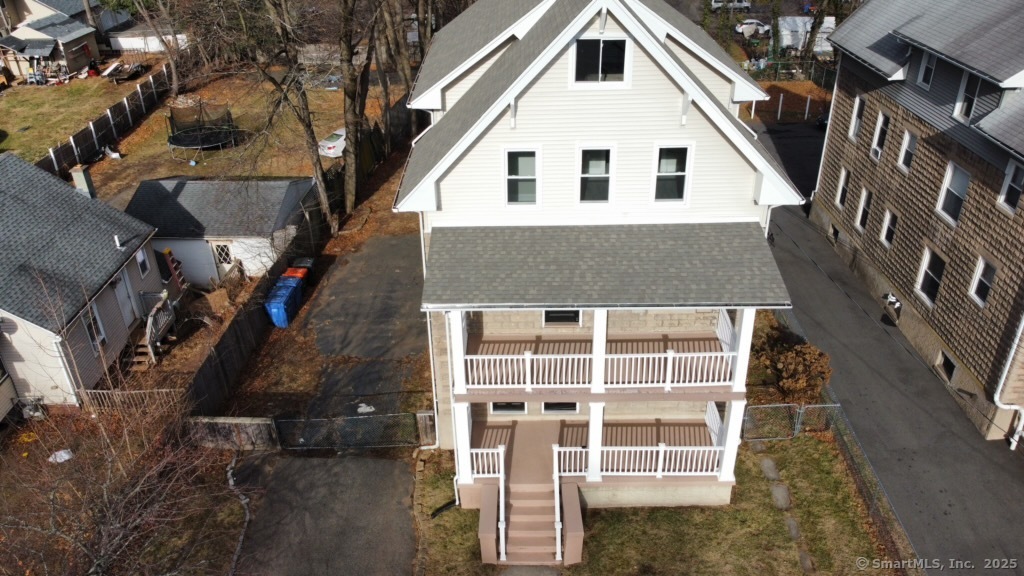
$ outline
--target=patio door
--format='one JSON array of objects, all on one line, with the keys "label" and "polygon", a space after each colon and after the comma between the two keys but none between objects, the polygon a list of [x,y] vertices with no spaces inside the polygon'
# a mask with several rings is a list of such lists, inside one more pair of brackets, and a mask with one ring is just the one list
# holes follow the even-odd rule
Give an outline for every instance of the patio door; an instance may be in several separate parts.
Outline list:
[{"label": "patio door", "polygon": [[124,323],[125,327],[131,327],[134,322],[138,318],[132,298],[132,290],[129,278],[126,270],[121,270],[118,281],[114,285],[114,291],[117,299]]}]

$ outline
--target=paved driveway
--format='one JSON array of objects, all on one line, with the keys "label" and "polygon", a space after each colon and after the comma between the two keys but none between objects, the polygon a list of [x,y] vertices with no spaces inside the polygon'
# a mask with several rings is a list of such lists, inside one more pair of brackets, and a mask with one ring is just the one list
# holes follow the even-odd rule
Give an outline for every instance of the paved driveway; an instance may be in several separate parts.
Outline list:
[{"label": "paved driveway", "polygon": [[265,488],[262,503],[247,532],[239,574],[248,576],[375,575],[385,576],[411,574],[416,545],[411,505],[413,485],[413,476],[410,462],[358,457],[327,459],[261,455],[250,458],[239,470],[239,480]]},{"label": "paved driveway", "polygon": [[[1000,572],[1024,574],[1024,541],[1019,530],[1021,514],[1024,509],[1024,454],[1009,451],[1005,442],[983,440],[938,379],[895,327],[883,325],[877,295],[867,293],[861,281],[841,262],[821,232],[813,228],[799,208],[780,208],[773,211],[774,253],[794,303],[794,313],[812,342],[831,355],[834,371],[832,385],[920,558],[972,560],[977,569],[969,573],[1001,573],[983,569],[985,559],[1017,559],[1017,569]],[[813,128],[798,127],[768,135],[787,165],[818,161],[821,145],[809,137]],[[814,181],[795,174],[794,179],[803,192],[813,188]]]}]

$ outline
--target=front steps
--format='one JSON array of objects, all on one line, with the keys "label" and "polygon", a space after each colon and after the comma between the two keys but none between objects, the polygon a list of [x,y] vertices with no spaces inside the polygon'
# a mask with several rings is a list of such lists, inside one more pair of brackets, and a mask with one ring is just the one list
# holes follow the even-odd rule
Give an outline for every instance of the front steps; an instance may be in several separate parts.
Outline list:
[{"label": "front steps", "polygon": [[561,565],[560,561],[555,561],[556,541],[554,529],[555,509],[554,484],[521,484],[509,483],[509,503],[507,529],[507,560],[499,563],[509,565]]}]

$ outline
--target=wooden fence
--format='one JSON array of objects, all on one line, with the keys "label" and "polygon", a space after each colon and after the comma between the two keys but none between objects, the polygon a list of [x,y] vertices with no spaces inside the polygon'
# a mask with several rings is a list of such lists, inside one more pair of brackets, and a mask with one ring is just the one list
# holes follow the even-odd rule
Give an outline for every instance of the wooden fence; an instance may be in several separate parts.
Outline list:
[{"label": "wooden fence", "polygon": [[183,391],[174,389],[134,390],[84,390],[80,392],[84,406],[88,409],[99,412],[115,411],[130,414],[142,412],[155,407],[160,408],[180,402],[183,398]]},{"label": "wooden fence", "polygon": [[36,162],[36,166],[64,178],[70,178],[70,169],[76,165],[96,159],[102,155],[104,147],[114,145],[145,118],[146,114],[157,107],[161,99],[169,90],[168,74],[165,66],[138,83],[133,91],[70,137],[67,141],[49,149],[48,155]]}]

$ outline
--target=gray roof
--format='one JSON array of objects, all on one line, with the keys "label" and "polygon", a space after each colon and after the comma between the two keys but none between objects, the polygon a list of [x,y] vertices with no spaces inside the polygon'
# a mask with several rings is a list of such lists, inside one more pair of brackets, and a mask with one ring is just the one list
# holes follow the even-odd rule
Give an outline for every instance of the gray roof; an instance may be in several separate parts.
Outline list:
[{"label": "gray roof", "polygon": [[96,30],[62,14],[54,14],[46,17],[28,22],[24,26],[49,37],[64,42],[68,42],[84,36]]},{"label": "gray roof", "polygon": [[754,86],[758,86],[730,55],[709,35],[705,31],[674,7],[661,0],[637,0],[652,11],[714,58]]},{"label": "gray roof", "polygon": [[[891,77],[902,68],[907,58],[907,46],[900,43],[898,39],[889,32],[911,22],[928,9],[932,9],[940,3],[931,0],[869,0],[851,15],[827,38],[832,44],[851,54],[887,77]],[[970,10],[976,8],[972,3]],[[968,11],[961,6],[962,11]]]},{"label": "gray roof", "polygon": [[[63,324],[71,320],[145,242],[153,231],[151,227],[97,200],[87,198],[64,181],[22,160],[10,152],[0,155],[0,246],[0,309],[57,333]],[[118,236],[124,248],[120,250],[115,246],[114,235]]]},{"label": "gray roof", "polygon": [[[73,16],[84,13],[83,2],[80,0],[34,0],[39,3],[55,11],[69,16]],[[99,0],[90,0],[90,6],[94,8],[98,8],[102,5]]]},{"label": "gray roof", "polygon": [[299,204],[313,186],[313,179],[261,181],[208,181],[177,179],[142,181],[125,211],[129,214],[156,228],[158,237],[165,238],[243,237],[256,238],[268,238],[277,230],[284,228],[300,209]]},{"label": "gray roof", "polygon": [[709,307],[738,306],[789,307],[792,302],[758,223],[733,223],[584,226],[436,228],[432,229],[423,296],[423,309],[542,307],[575,308],[602,307]]},{"label": "gray roof", "polygon": [[986,0],[967,4],[955,2],[923,2],[916,16],[899,26],[892,26],[893,34],[911,41],[956,62],[969,69],[978,71],[1001,83],[1024,69],[1024,5],[1018,0]]},{"label": "gray roof", "polygon": [[431,41],[428,54],[421,65],[410,100],[414,100],[433,87],[446,76],[512,26],[544,0],[479,0],[438,31]]},{"label": "gray roof", "polygon": [[25,57],[50,57],[56,46],[56,40],[50,39],[31,39],[27,40],[10,36],[0,38],[0,46],[14,50],[19,55]]},{"label": "gray roof", "polygon": [[1024,157],[1024,94],[1017,92],[1006,92],[1000,107],[983,118],[972,126],[1004,146],[1014,150],[1019,157]]},{"label": "gray roof", "polygon": [[505,52],[473,85],[459,101],[442,118],[421,136],[409,158],[395,204],[406,198],[409,194],[448,153],[480,118],[521,76],[526,70],[591,2],[591,0],[561,0],[553,5],[522,39],[512,44]]}]

